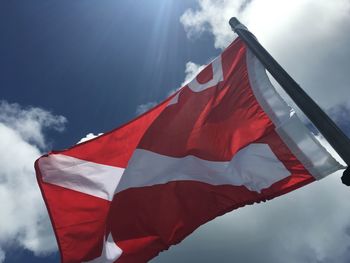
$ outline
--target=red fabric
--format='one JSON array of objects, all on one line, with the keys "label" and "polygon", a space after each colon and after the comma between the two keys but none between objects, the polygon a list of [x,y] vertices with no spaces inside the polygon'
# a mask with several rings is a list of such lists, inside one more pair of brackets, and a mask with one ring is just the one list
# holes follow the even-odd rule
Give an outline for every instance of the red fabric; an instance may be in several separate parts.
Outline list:
[{"label": "red fabric", "polygon": [[271,188],[263,190],[261,194],[250,191],[243,186],[222,185],[218,186],[192,181],[178,181],[147,187],[132,188],[121,192],[116,195],[111,206],[109,223],[107,224],[118,246],[123,250],[123,254],[116,262],[121,263],[146,262],[156,256],[160,251],[168,249],[170,245],[177,244],[201,225],[218,216],[243,206],[270,199],[288,192],[313,181],[311,177],[307,175],[291,176],[275,184]]},{"label": "red fabric", "polygon": [[50,217],[57,240],[61,255],[61,261],[69,263],[85,261],[99,256],[102,249],[103,239],[105,231],[107,217],[110,205],[110,202],[105,200],[58,186],[46,183],[42,181],[40,170],[36,162],[35,166],[38,180]]},{"label": "red fabric", "polygon": [[119,167],[125,168],[129,160],[139,141],[149,126],[158,116],[167,105],[169,101],[175,95],[171,96],[151,110],[135,119],[127,123],[116,129],[104,134],[98,138],[73,146],[73,147],[63,151],[56,151],[53,153],[62,153],[69,156],[96,163]]},{"label": "red fabric", "polygon": [[[241,42],[236,43],[222,53],[223,72],[225,81],[221,82],[216,86],[200,92],[193,92],[186,85],[180,95],[177,103],[167,107],[163,111],[147,130],[139,143],[138,148],[144,149],[168,156],[181,157],[193,155],[202,159],[214,161],[226,161],[231,160],[235,153],[247,145],[260,139],[274,129],[273,124],[257,102],[250,87],[245,59],[245,48]],[[205,69],[199,76],[208,71]]]},{"label": "red fabric", "polygon": [[[172,97],[168,99],[140,117],[98,138],[59,152],[55,152],[92,162],[125,168],[135,149],[140,148],[167,156],[180,157],[191,155],[210,161],[228,161],[241,149],[252,143],[266,143],[290,172],[290,176],[274,184],[260,193],[250,191],[243,186],[222,185],[218,186],[192,181],[179,181],[145,187],[130,188],[116,194],[112,202],[42,182],[40,168],[36,166],[38,179],[55,231],[63,262],[78,262],[90,260],[101,253],[104,231],[111,232],[114,239],[123,252],[121,256],[116,262],[146,262],[171,245],[179,242],[203,223],[227,212],[245,205],[270,199],[295,189],[313,181],[312,177],[290,151],[276,133],[274,125],[258,103],[250,87],[246,63],[246,49],[243,43],[238,39],[222,53],[222,64],[224,80],[217,85],[200,92],[193,92],[187,85],[181,90],[177,103],[167,106]],[[205,83],[213,77],[211,64],[197,77],[198,83]]]}]

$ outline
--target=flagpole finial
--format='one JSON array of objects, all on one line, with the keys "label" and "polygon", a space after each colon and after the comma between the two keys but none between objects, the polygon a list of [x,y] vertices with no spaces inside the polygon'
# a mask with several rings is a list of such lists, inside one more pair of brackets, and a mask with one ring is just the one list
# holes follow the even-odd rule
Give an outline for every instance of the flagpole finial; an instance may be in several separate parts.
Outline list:
[{"label": "flagpole finial", "polygon": [[242,24],[236,17],[232,17],[229,21],[229,23],[233,31],[236,32],[237,28],[238,29],[248,30],[247,27]]},{"label": "flagpole finial", "polygon": [[348,167],[344,172],[341,178],[343,184],[348,185],[346,186],[350,186],[350,168]]}]

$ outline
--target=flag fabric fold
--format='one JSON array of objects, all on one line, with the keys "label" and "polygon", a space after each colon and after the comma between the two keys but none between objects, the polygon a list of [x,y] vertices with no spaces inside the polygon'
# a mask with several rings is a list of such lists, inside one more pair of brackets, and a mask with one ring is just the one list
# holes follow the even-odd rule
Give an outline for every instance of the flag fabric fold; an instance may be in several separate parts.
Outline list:
[{"label": "flag fabric fold", "polygon": [[229,47],[198,74],[193,80],[167,99],[147,112],[128,123],[95,139],[76,145],[66,150],[52,152],[39,158],[35,164],[38,182],[48,210],[60,250],[62,262],[146,262],[170,246],[179,242],[201,225],[218,216],[248,204],[268,200],[291,191],[323,177],[343,167],[326,151],[302,123],[294,112],[282,99],[271,84],[262,65],[238,37]]}]

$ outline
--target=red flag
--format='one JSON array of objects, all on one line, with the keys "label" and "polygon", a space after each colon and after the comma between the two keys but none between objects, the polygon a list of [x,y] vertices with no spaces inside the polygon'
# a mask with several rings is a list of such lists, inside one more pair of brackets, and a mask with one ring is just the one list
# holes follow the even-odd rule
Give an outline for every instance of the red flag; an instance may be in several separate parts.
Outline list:
[{"label": "red flag", "polygon": [[38,159],[35,165],[38,181],[51,218],[63,262],[146,262],[171,245],[179,242],[201,225],[218,216],[247,204],[268,200],[298,188],[342,168],[318,142],[276,92],[269,81],[263,66],[238,38],[218,57],[204,69],[192,81],[166,100],[141,116],[122,126],[97,138],[74,146],[66,150],[53,152]]}]

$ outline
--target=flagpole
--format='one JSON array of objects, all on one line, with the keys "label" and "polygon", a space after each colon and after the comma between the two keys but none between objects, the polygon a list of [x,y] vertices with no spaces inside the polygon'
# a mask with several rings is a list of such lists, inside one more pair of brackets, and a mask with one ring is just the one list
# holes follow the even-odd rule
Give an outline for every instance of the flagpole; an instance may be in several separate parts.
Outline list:
[{"label": "flagpole", "polygon": [[245,43],[270,73],[297,105],[304,113],[321,133],[344,161],[345,161],[348,167],[344,172],[342,177],[342,181],[345,185],[350,186],[350,140],[331,119],[315,102],[277,62],[257,40],[253,34],[236,18],[232,17],[229,22],[232,29]]}]

